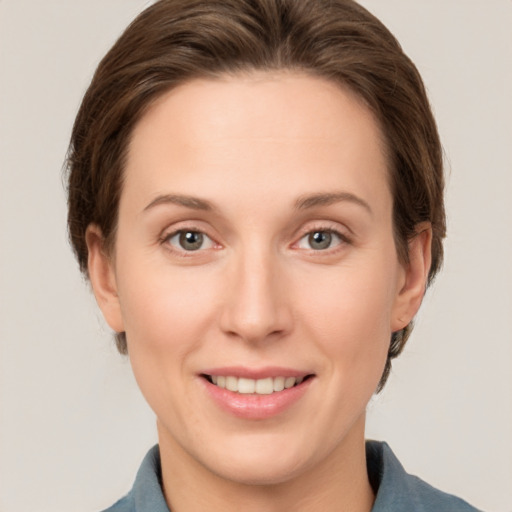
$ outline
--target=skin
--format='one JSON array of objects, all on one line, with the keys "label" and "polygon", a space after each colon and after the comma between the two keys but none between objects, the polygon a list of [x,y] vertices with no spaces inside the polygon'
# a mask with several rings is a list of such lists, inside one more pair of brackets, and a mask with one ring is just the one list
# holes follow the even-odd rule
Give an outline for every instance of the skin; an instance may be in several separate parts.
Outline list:
[{"label": "skin", "polygon": [[[402,328],[414,317],[423,297],[430,260],[430,226],[418,226],[418,235],[409,243],[410,263],[405,267],[398,259],[392,231],[392,199],[381,132],[371,113],[355,95],[327,81],[303,74],[285,73],[256,73],[193,81],[172,90],[158,100],[136,126],[129,149],[114,253],[104,254],[100,229],[90,225],[87,234],[90,279],[103,314],[114,331],[126,331],[132,368],[144,396],[157,415],[165,496],[173,511],[217,510],[370,511],[374,498],[367,476],[364,447],[365,408],[382,375],[391,333]],[[205,390],[204,369],[234,365],[252,368],[279,366],[297,369],[313,375],[302,398],[278,415],[257,420],[236,417],[217,406]],[[204,244],[196,251],[183,249],[179,235],[187,230],[204,233]],[[332,233],[329,247],[319,249],[308,235]],[[211,208],[189,200],[176,200],[177,195],[207,201]],[[325,194],[340,194],[328,201]]]}]

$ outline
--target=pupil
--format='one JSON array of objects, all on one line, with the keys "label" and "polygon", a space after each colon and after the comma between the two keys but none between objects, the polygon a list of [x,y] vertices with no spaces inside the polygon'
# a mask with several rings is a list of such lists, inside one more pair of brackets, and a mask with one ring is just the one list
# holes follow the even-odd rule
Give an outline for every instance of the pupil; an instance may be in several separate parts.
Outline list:
[{"label": "pupil", "polygon": [[332,235],[328,232],[321,231],[319,232],[315,232],[309,235],[309,240],[310,246],[314,249],[325,249],[329,247],[331,243],[332,239]]},{"label": "pupil", "polygon": [[203,234],[196,232],[184,232],[180,234],[180,238],[179,240],[180,244],[184,249],[193,251],[201,248],[203,241]]}]

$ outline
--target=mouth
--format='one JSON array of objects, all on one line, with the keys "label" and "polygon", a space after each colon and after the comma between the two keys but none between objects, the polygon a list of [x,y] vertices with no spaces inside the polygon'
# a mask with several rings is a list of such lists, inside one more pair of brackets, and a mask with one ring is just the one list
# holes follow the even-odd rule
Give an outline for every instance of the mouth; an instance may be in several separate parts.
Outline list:
[{"label": "mouth", "polygon": [[299,386],[314,376],[311,374],[304,376],[279,376],[254,379],[243,377],[238,377],[230,375],[214,375],[202,374],[201,376],[210,383],[222,389],[241,394],[260,395],[270,395],[281,392],[281,391]]}]

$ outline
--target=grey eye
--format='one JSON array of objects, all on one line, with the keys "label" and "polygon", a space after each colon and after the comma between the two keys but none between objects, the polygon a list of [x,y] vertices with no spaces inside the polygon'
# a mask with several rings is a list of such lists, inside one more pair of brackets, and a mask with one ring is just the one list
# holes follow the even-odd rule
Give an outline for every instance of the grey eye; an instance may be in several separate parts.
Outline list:
[{"label": "grey eye", "polygon": [[316,231],[308,234],[308,242],[310,247],[315,250],[323,250],[329,248],[331,245],[333,237],[332,233],[327,231]]},{"label": "grey eye", "polygon": [[186,250],[194,251],[200,249],[203,243],[203,234],[196,232],[183,232],[179,234],[179,243],[182,248]]},{"label": "grey eye", "polygon": [[212,240],[206,235],[198,231],[188,230],[182,230],[177,232],[168,239],[169,244],[173,246],[176,249],[184,251],[199,251],[197,250],[212,248],[214,244]]},{"label": "grey eye", "polygon": [[298,247],[302,249],[320,251],[332,248],[343,243],[344,241],[343,237],[336,232],[328,229],[323,230],[319,229],[308,233],[301,238],[298,243]]}]

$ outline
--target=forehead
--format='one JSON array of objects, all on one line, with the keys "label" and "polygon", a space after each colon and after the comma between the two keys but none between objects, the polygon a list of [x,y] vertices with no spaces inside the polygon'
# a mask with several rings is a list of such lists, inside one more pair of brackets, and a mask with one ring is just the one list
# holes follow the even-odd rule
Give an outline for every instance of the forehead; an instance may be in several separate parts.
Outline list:
[{"label": "forehead", "polygon": [[253,186],[266,186],[270,193],[272,186],[292,188],[293,182],[308,187],[315,178],[326,189],[339,186],[338,180],[343,175],[347,186],[371,184],[380,173],[379,181],[387,181],[387,166],[380,128],[371,112],[357,96],[348,89],[324,79],[304,74],[286,72],[274,73],[257,72],[248,74],[222,77],[215,79],[190,81],[166,93],[155,102],[135,127],[129,148],[124,186],[153,194],[163,185],[179,188],[192,180],[204,193],[214,192],[227,183],[233,184],[242,178],[250,180]]},{"label": "forehead", "polygon": [[[174,135],[184,137],[205,135],[211,139],[226,136],[226,132],[213,130],[211,128],[238,128],[243,130],[237,134],[241,136],[259,122],[260,136],[300,136],[304,128],[308,128],[305,134],[309,137],[314,134],[318,138],[326,138],[337,133],[350,122],[352,130],[366,126],[369,137],[381,138],[378,123],[360,96],[344,85],[310,74],[283,70],[274,72],[256,71],[225,75],[209,79],[197,79],[186,82],[165,93],[152,104],[137,125],[132,138],[138,137],[158,122],[167,124],[168,131],[174,126]],[[172,127],[170,122],[170,110],[173,117]],[[350,137],[349,133],[345,132],[343,137]]]}]

